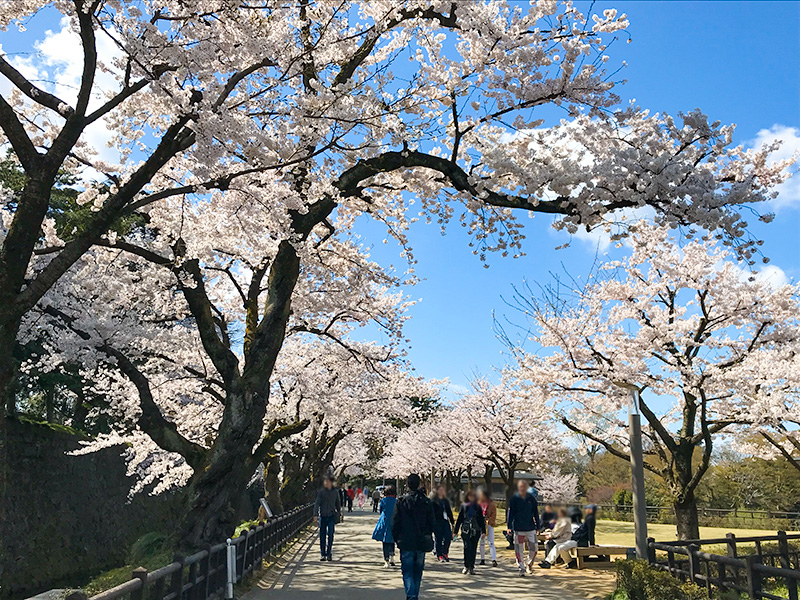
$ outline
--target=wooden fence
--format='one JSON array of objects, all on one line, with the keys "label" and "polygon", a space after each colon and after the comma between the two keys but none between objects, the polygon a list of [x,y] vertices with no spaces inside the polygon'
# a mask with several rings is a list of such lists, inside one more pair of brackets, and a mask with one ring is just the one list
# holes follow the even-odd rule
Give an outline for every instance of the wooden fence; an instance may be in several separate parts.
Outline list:
[{"label": "wooden fence", "polygon": [[[227,541],[206,548],[188,557],[176,556],[171,564],[151,572],[141,567],[133,571],[131,580],[94,596],[89,600],[114,600],[125,598],[132,600],[206,600],[224,596],[227,579]],[[290,539],[311,522],[313,505],[308,504],[273,518],[261,525],[249,529],[230,541],[236,549],[235,582],[239,581],[260,567],[263,560],[281,553]]]},{"label": "wooden fence", "polygon": [[[800,527],[800,512],[772,511],[744,508],[718,508],[698,507],[697,511],[699,519],[723,519],[728,518],[741,519],[755,522],[780,520],[785,521],[787,527]],[[648,522],[661,522],[665,514],[672,514],[674,509],[670,506],[646,506]],[[614,513],[628,516],[632,521],[633,515],[633,509],[632,505],[601,504],[597,506],[605,513]],[[765,530],[773,527],[766,526]]]},{"label": "wooden fence", "polygon": [[[714,508],[698,507],[698,514],[702,524],[703,520],[733,518],[744,519],[753,522],[753,528],[772,529],[777,526],[795,529],[800,529],[800,512],[774,511],[739,508]],[[600,518],[618,517],[624,520],[633,520],[633,505],[598,504]],[[647,522],[654,523],[664,522],[664,515],[674,516],[672,506],[646,506]],[[497,498],[496,502],[499,508],[505,508],[506,500]],[[540,498],[538,501],[540,512],[544,504],[548,503],[547,498]],[[554,501],[552,505],[560,505],[564,502]],[[786,523],[775,523],[775,520],[782,520]],[[725,526],[711,522],[715,526]]]},{"label": "wooden fence", "polygon": [[[730,590],[747,594],[754,600],[798,600],[798,583],[800,579],[800,550],[798,545],[790,545],[790,541],[800,542],[800,534],[789,534],[781,530],[774,536],[737,537],[729,533],[725,538],[663,542],[657,542],[652,538],[648,538],[648,561],[652,566],[670,573],[683,581],[690,581],[707,589]],[[726,546],[726,555],[708,553],[702,550],[703,546]]]}]

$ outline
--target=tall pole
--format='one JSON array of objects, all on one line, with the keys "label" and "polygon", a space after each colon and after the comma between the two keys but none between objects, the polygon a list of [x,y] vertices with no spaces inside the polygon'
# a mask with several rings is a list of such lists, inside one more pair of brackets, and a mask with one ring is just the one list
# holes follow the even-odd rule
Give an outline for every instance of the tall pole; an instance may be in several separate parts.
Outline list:
[{"label": "tall pole", "polygon": [[646,510],[641,423],[639,401],[639,389],[630,386],[629,391],[630,397],[629,418],[630,455],[633,504],[633,513],[635,533],[635,546],[637,558],[647,559],[647,514]]}]

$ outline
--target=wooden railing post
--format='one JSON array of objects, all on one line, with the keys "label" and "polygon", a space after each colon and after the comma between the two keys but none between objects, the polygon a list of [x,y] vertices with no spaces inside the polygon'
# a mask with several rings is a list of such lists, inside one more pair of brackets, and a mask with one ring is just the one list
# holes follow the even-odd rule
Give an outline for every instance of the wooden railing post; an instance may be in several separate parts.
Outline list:
[{"label": "wooden railing post", "polygon": [[780,560],[781,568],[787,569],[791,569],[788,540],[786,532],[782,530],[777,532],[779,557]]},{"label": "wooden railing post", "polygon": [[[726,544],[727,548],[727,556],[730,558],[738,558],[737,543],[736,539],[735,534],[731,533],[727,533],[726,536],[727,540]],[[738,571],[736,567],[731,567],[732,574],[734,583],[738,585],[739,579]],[[725,567],[726,570],[729,567]]]},{"label": "wooden railing post", "polygon": [[655,543],[655,539],[651,537],[647,537],[647,557],[649,565],[654,565],[656,561],[655,558],[655,549],[652,545]]},{"label": "wooden railing post", "polygon": [[689,558],[688,564],[689,570],[689,581],[699,585],[699,580],[697,577],[700,573],[700,564],[698,554],[700,547],[695,544],[689,544],[687,547]]},{"label": "wooden railing post", "polygon": [[753,600],[761,600],[762,596],[762,580],[761,573],[755,569],[755,566],[762,564],[762,558],[760,554],[750,555],[745,557],[747,581],[747,588],[749,596]]},{"label": "wooden railing post", "polygon": [[[782,569],[792,569],[790,550],[786,532],[782,530],[777,532],[779,557],[780,563]],[[798,600],[798,591],[797,580],[793,577],[786,577],[785,579],[787,587],[789,600]]]},{"label": "wooden railing post", "polygon": [[211,584],[212,568],[211,545],[207,544],[205,548],[207,555],[202,561],[201,566],[201,574],[204,578],[197,597],[200,600],[206,600],[212,591]]},{"label": "wooden railing post", "polygon": [[183,563],[184,559],[183,555],[175,554],[173,557],[173,562],[178,562],[181,566],[177,571],[173,573],[170,585],[170,592],[175,595],[173,600],[182,600],[182,587],[183,583],[182,579],[183,573]]},{"label": "wooden railing post", "polygon": [[130,597],[131,600],[142,600],[144,594],[148,571],[144,567],[139,567],[133,570],[131,579],[138,579],[141,581],[141,585],[138,589],[131,592]]},{"label": "wooden railing post", "polygon": [[735,534],[731,533],[727,533],[726,536],[727,540],[726,545],[727,543],[727,556],[731,558],[737,558],[737,550],[736,539]]}]

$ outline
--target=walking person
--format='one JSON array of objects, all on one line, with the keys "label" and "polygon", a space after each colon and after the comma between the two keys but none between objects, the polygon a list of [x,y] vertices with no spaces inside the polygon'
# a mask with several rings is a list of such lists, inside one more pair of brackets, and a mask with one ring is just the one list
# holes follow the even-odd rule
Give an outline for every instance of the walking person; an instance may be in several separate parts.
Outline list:
[{"label": "walking person", "polygon": [[431,502],[420,489],[420,478],[418,474],[410,474],[407,481],[409,492],[396,502],[392,520],[392,536],[400,551],[401,568],[406,596],[406,600],[418,600],[426,553],[432,551],[434,545],[432,535],[434,527],[434,514]]},{"label": "walking person", "polygon": [[[529,491],[529,486],[526,480],[520,479],[517,486],[518,490],[509,500],[507,510],[507,522],[509,529],[514,532],[514,539],[515,553],[520,577],[524,577],[527,571],[532,570],[538,547],[539,512],[537,500]],[[524,547],[527,542],[528,556],[526,561],[524,554]]]},{"label": "walking person", "polygon": [[434,510],[434,526],[435,546],[434,551],[439,562],[449,562],[449,551],[453,536],[452,528],[454,523],[454,519],[450,502],[447,496],[446,489],[443,485],[439,485],[436,491],[436,494],[432,501]]},{"label": "walking person", "polygon": [[352,486],[348,486],[347,491],[347,503],[348,513],[352,513],[353,507],[353,503],[355,496],[355,490],[353,490]]},{"label": "walking person", "polygon": [[[374,540],[382,542],[383,555],[384,559],[384,568],[388,568],[395,565],[394,559],[395,549],[394,540],[391,529],[392,519],[396,502],[396,491],[394,486],[388,486],[384,488],[384,498],[379,501],[379,507],[380,515],[372,536]],[[373,493],[381,494],[377,490]]]},{"label": "walking person", "polygon": [[[380,491],[376,489],[372,493],[372,498],[373,512],[375,513],[379,512],[379,504],[381,501],[381,495]],[[386,495],[387,488],[384,488],[384,495]]]},{"label": "walking person", "polygon": [[457,536],[460,530],[464,548],[464,563],[463,574],[474,574],[478,543],[486,532],[486,524],[481,506],[478,503],[475,491],[471,489],[466,494],[465,501],[460,508],[454,531]]},{"label": "walking person", "polygon": [[315,501],[313,511],[315,521],[319,521],[320,561],[332,561],[332,548],[335,529],[335,524],[339,519],[341,512],[341,502],[339,492],[333,486],[333,477],[326,475],[323,481],[323,487],[318,492]]},{"label": "walking person", "polygon": [[479,492],[478,502],[482,509],[486,525],[486,531],[480,542],[480,566],[485,565],[485,551],[487,543],[489,547],[490,555],[493,567],[497,567],[495,539],[495,531],[497,516],[497,506],[486,489],[481,488]]}]

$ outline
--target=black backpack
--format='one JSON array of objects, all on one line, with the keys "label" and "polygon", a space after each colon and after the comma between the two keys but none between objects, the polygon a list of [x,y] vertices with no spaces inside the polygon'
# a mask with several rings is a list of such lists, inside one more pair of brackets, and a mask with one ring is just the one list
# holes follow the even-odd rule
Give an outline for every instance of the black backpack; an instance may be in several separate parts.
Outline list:
[{"label": "black backpack", "polygon": [[464,510],[471,510],[471,515],[466,514],[463,522],[461,528],[462,537],[479,537],[481,534],[481,530],[477,518],[474,507],[469,507]]}]

